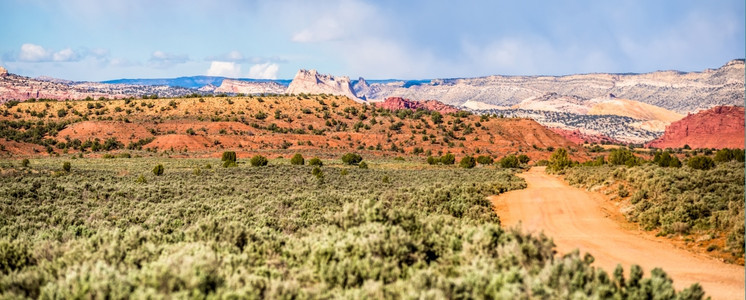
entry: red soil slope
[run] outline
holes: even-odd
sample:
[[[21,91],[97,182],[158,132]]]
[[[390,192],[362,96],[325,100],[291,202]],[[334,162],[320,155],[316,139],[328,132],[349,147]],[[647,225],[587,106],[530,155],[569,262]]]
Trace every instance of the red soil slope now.
[[[405,109],[409,109],[413,110],[422,109],[434,111],[437,111],[444,114],[447,113],[454,113],[459,111],[458,109],[452,106],[443,103],[436,100],[414,101],[407,99],[399,97],[390,97],[386,99],[385,98],[384,102],[375,104],[376,106],[391,110]]]
[[[718,106],[686,117],[666,127],[664,135],[646,145],[647,147],[664,148],[678,148],[688,144],[691,148],[744,148],[744,107],[730,106]]]
[[[569,130],[558,128],[548,128],[552,131],[575,143],[579,144],[583,144],[586,142],[591,143],[595,143],[600,144],[604,142],[614,144],[620,144],[621,142],[617,140],[601,134],[596,135],[588,134],[583,133],[578,130]]]

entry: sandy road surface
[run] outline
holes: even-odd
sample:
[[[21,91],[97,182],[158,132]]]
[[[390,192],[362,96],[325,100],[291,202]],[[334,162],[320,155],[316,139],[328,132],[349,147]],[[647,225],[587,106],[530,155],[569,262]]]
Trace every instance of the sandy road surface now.
[[[706,293],[714,299],[744,299],[744,270],[742,266],[728,264],[678,248],[666,242],[635,230],[624,229],[617,223],[611,220],[601,207],[603,199],[601,195],[570,186],[557,177],[545,173],[543,168],[536,168],[519,175],[527,181],[528,187],[523,190],[512,191],[491,199],[504,227],[512,227],[521,222],[523,229],[533,233],[542,231],[554,240],[559,253],[566,253],[579,248],[581,253],[590,252],[595,258],[594,265],[602,267],[610,274],[619,262],[627,272],[632,264],[638,264],[644,269],[646,276],[654,267],[661,267],[674,281],[674,286],[679,290],[697,282],[702,285]]]

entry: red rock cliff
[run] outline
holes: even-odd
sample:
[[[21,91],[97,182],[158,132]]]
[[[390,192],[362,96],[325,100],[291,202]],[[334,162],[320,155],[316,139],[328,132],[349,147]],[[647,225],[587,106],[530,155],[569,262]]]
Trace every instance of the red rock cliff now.
[[[667,126],[663,136],[647,144],[646,147],[667,148],[678,148],[688,144],[691,148],[744,148],[744,107],[732,106],[719,106],[690,115],[682,119]]]
[[[376,106],[391,110],[406,109],[414,110],[421,109],[433,111],[437,111],[443,114],[450,113],[454,113],[460,111],[454,107],[435,100],[418,101],[414,101],[407,99],[399,97],[389,97],[384,100],[384,102],[374,104],[377,105]]]

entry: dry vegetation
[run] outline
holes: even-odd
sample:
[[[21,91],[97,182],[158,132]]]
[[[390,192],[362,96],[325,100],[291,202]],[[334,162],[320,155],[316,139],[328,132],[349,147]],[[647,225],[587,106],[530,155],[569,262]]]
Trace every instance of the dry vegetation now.
[[[526,183],[505,170],[488,167],[469,169],[420,165],[418,170],[390,167],[408,162],[365,160],[369,169],[344,165],[339,160],[323,162],[323,167],[290,164],[286,159],[271,160],[268,166],[254,167],[239,159],[236,167],[222,168],[218,159],[119,158],[109,159],[61,159],[50,158],[25,161],[2,161],[0,175],[0,297],[59,298],[325,298],[612,298],[700,299],[703,291],[697,286],[675,294],[668,276],[657,268],[645,279],[637,266],[625,273],[619,268],[611,273],[590,266],[593,258],[572,253],[562,257],[555,256],[551,240],[543,236],[529,236],[514,230],[502,230],[486,196],[524,187]],[[155,173],[155,165],[162,165],[162,176]],[[224,160],[231,161],[233,154],[226,154]]]
[[[695,156],[677,164],[678,167],[662,167],[652,162],[639,162],[643,165],[624,166],[620,165],[582,166],[565,169],[565,179],[571,184],[593,190],[604,189],[614,197],[622,201],[621,207],[628,220],[637,223],[645,230],[654,230],[660,235],[683,239],[690,247],[701,248],[715,256],[722,257],[731,262],[743,264],[744,248],[744,173],[743,152],[740,151],[740,162],[736,160],[727,162],[716,154],[717,166],[708,156]],[[702,168],[702,161],[713,163],[711,169],[701,170],[691,167]]]
[[[548,158],[547,148],[574,147],[570,142],[528,119],[510,119],[493,116],[475,116],[465,112],[443,115],[435,112],[402,110],[391,111],[360,104],[343,97],[326,95],[291,95],[287,96],[199,97],[173,99],[145,99],[9,103],[0,108],[0,132],[5,139],[0,141],[0,154],[19,156],[37,156],[49,153],[55,154],[142,149],[163,154],[199,157],[215,157],[225,149],[236,150],[241,158],[261,152],[271,157],[291,154],[298,151],[315,151],[334,154],[355,151],[374,156],[390,156],[401,155],[426,157],[450,152],[459,155],[489,155],[497,158],[510,154],[526,153],[533,159]],[[583,158],[582,153],[577,153],[577,158]]]

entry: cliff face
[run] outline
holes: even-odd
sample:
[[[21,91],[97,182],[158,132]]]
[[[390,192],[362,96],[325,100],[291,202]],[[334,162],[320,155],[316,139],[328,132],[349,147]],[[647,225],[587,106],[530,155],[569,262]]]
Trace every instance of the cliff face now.
[[[444,104],[440,102],[435,100],[417,101],[413,101],[399,97],[391,97],[384,100],[383,102],[375,103],[375,106],[391,110],[407,109],[414,110],[421,109],[433,111],[437,111],[443,114],[449,113],[453,113],[458,112],[458,109],[452,106]]]
[[[229,79],[224,79],[221,85],[213,91],[216,93],[232,93],[255,94],[281,94],[285,92],[285,87],[279,83],[271,81],[263,82],[252,82]]]
[[[8,74],[7,68],[6,70],[4,67],[0,66],[0,76],[7,76]]]
[[[689,115],[680,120],[669,125],[661,137],[647,144],[648,147],[665,148],[678,148],[688,144],[691,148],[744,148],[744,108],[733,106],[720,106],[697,113]]]
[[[315,70],[299,70],[285,92],[289,94],[298,94],[302,93],[311,94],[327,94],[345,96],[356,101],[361,102],[362,100],[355,95],[349,77],[337,77],[325,74],[320,74]]]
[[[367,92],[357,94],[368,99],[383,99],[394,96],[412,99],[435,99],[451,105],[461,105],[468,101],[475,101],[498,106],[508,107],[516,105],[527,99],[538,99],[549,93],[585,99],[599,98],[612,94],[619,98],[633,100],[663,108],[682,114],[693,112],[721,105],[742,105],[744,97],[744,60],[733,60],[719,68],[687,73],[672,71],[663,71],[641,74],[584,74],[561,76],[492,76],[473,78],[449,79],[435,79],[428,83],[408,86],[403,83],[397,84],[371,84]]]

